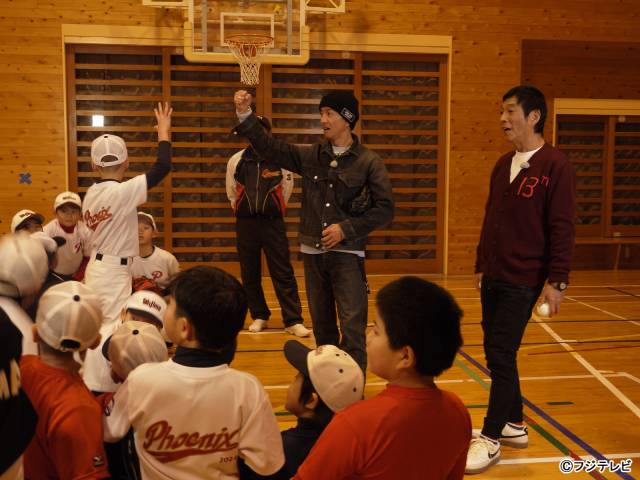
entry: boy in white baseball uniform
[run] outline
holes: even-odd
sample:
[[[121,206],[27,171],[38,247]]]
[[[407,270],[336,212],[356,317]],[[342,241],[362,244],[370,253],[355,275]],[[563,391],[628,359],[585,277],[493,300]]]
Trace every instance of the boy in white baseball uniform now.
[[[283,466],[284,458],[280,434],[270,401],[262,385],[254,376],[228,367],[237,346],[237,335],[242,328],[247,310],[247,299],[241,284],[231,275],[217,268],[200,266],[178,273],[169,284],[170,294],[163,327],[171,341],[178,345],[175,357],[167,362],[141,365],[131,372],[116,393],[110,414],[104,417],[105,441],[112,442],[121,439],[132,426],[143,478],[156,478],[190,480],[206,478],[237,479],[240,461],[258,475],[273,475]]]
[[[65,280],[71,280],[83,265],[83,261],[87,261],[90,254],[89,231],[83,222],[79,221],[82,215],[82,203],[79,195],[73,192],[67,191],[59,194],[54,201],[54,209],[56,217],[44,226],[44,233],[51,237],[62,237],[67,242],[57,250],[57,262],[53,270]]]
[[[171,277],[179,272],[179,265],[176,257],[169,252],[158,247],[153,244],[153,239],[157,233],[157,229],[155,221],[151,214],[144,212],[138,212],[138,226],[139,256],[134,257],[132,266],[133,286],[134,290],[146,289],[155,291],[160,294],[168,285]]]
[[[171,155],[170,132],[172,110],[167,103],[159,105],[154,110],[157,122],[158,138],[158,158],[150,171],[123,182],[123,178],[128,166],[127,150],[124,140],[114,135],[102,135],[93,141],[91,150],[92,166],[102,177],[88,189],[83,204],[83,216],[86,226],[90,230],[91,258],[86,270],[85,283],[90,286],[103,298],[104,323],[101,332],[103,338],[107,338],[113,331],[123,306],[131,294],[131,260],[139,253],[137,237],[137,206],[146,202],[148,190],[161,182],[171,169]],[[83,377],[90,389],[99,392],[115,391],[115,385],[111,380],[108,365],[99,350],[88,352],[84,367]]]

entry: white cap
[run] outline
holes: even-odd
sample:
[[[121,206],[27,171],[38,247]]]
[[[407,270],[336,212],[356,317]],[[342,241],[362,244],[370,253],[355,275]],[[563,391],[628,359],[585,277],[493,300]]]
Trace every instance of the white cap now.
[[[44,217],[40,214],[28,209],[23,209],[18,212],[13,216],[11,224],[11,232],[15,233],[17,228],[25,221],[30,218],[35,218],[41,225],[44,221]]]
[[[77,193],[68,191],[58,194],[54,202],[54,211],[58,209],[61,206],[68,203],[75,205],[80,208],[82,207],[82,203],[81,199]]]
[[[164,299],[159,295],[149,290],[140,290],[131,295],[127,301],[124,308],[127,310],[131,309],[151,314],[162,326],[167,305]]]
[[[26,232],[19,232],[15,234],[4,235],[0,240],[0,282],[6,286],[8,285],[12,287],[10,296],[22,297],[37,292],[41,287],[49,270],[47,254],[42,242],[32,237]]]
[[[151,223],[152,227],[154,231],[157,231],[157,227],[153,216],[150,214],[145,212],[139,211],[138,214],[138,216],[142,216],[148,219]]]
[[[128,374],[138,366],[145,363],[161,362],[168,359],[168,353],[165,341],[157,328],[148,323],[136,321],[127,321],[120,325],[109,339],[105,343],[103,347],[103,353],[111,362],[113,371],[123,380],[127,378]]]
[[[104,134],[93,140],[91,148],[91,156],[94,164],[102,167],[119,165],[125,162],[128,156],[125,142],[122,138],[114,135]],[[117,160],[109,162],[102,161],[105,156],[114,156]]]
[[[100,297],[89,287],[77,281],[68,281],[53,286],[46,290],[39,302],[36,318],[36,324],[39,338],[52,348],[65,352],[85,350],[93,344],[99,335],[103,319]]]
[[[324,402],[332,411],[337,412],[357,401],[362,399],[364,388],[364,374],[353,358],[347,353],[332,345],[322,345],[313,351],[298,341],[290,340],[285,343],[284,350],[285,356],[290,363],[303,374],[309,377],[317,393]]]

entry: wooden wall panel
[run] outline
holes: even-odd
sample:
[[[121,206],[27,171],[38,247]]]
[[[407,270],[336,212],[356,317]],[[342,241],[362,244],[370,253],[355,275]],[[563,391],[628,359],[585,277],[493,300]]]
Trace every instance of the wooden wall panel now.
[[[451,141],[449,187],[449,250],[448,269],[450,273],[470,273],[488,186],[488,175],[495,161],[509,146],[502,138],[497,118],[501,94],[522,80],[522,41],[526,39],[557,41],[640,43],[640,2],[629,0],[606,2],[595,0],[539,0],[535,2],[516,0],[507,3],[502,0],[437,0],[430,2],[419,0],[347,0],[347,13],[339,16],[323,15],[310,18],[311,30],[405,34],[451,35],[453,39],[451,98]],[[174,12],[145,7],[137,0],[90,1],[86,0],[0,0],[0,36],[1,72],[9,81],[0,81],[0,177],[4,181],[0,194],[0,231],[7,231],[11,215],[20,208],[31,207],[49,215],[54,196],[66,178],[65,164],[63,86],[61,24],[97,24],[181,27],[181,17]],[[19,173],[32,173],[32,184],[18,184]]]

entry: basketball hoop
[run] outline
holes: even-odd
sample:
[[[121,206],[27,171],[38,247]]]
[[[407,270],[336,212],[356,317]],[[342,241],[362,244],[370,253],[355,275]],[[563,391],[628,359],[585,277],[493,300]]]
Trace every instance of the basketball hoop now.
[[[246,85],[253,86],[259,84],[259,72],[262,59],[267,48],[273,46],[273,38],[267,35],[251,34],[240,34],[227,37],[226,42],[231,51],[238,61],[241,73],[241,82]]]

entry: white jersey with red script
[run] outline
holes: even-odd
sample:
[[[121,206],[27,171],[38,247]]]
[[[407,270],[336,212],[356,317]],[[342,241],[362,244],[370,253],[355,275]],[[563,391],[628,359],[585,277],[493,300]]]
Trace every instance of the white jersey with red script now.
[[[284,463],[283,447],[277,423],[269,400],[262,385],[254,376],[223,365],[202,368],[185,366],[171,360],[157,364],[145,364],[136,368],[119,388],[104,413],[104,441],[111,442],[119,440],[133,427],[142,477],[148,479],[238,479],[238,456],[254,471],[262,476],[276,473]]]
[[[85,224],[91,233],[90,241],[92,253],[100,253],[120,257],[133,257],[139,255],[137,207],[147,200],[147,177],[143,174],[121,183],[115,180],[102,180],[89,187],[83,201],[83,217]]]
[[[134,284],[141,276],[154,281],[161,288],[165,288],[169,283],[170,278],[174,275],[179,272],[179,265],[175,256],[169,252],[158,247],[154,247],[152,254],[147,257],[142,257],[138,256],[134,257],[131,271]]]
[[[55,268],[55,272],[65,275],[74,275],[82,263],[83,257],[87,257],[91,254],[89,241],[90,233],[83,221],[78,222],[72,233],[67,233],[60,225],[59,220],[55,219],[45,225],[43,229],[46,234],[50,237],[61,237],[66,240],[66,244],[57,249],[57,263]]]

